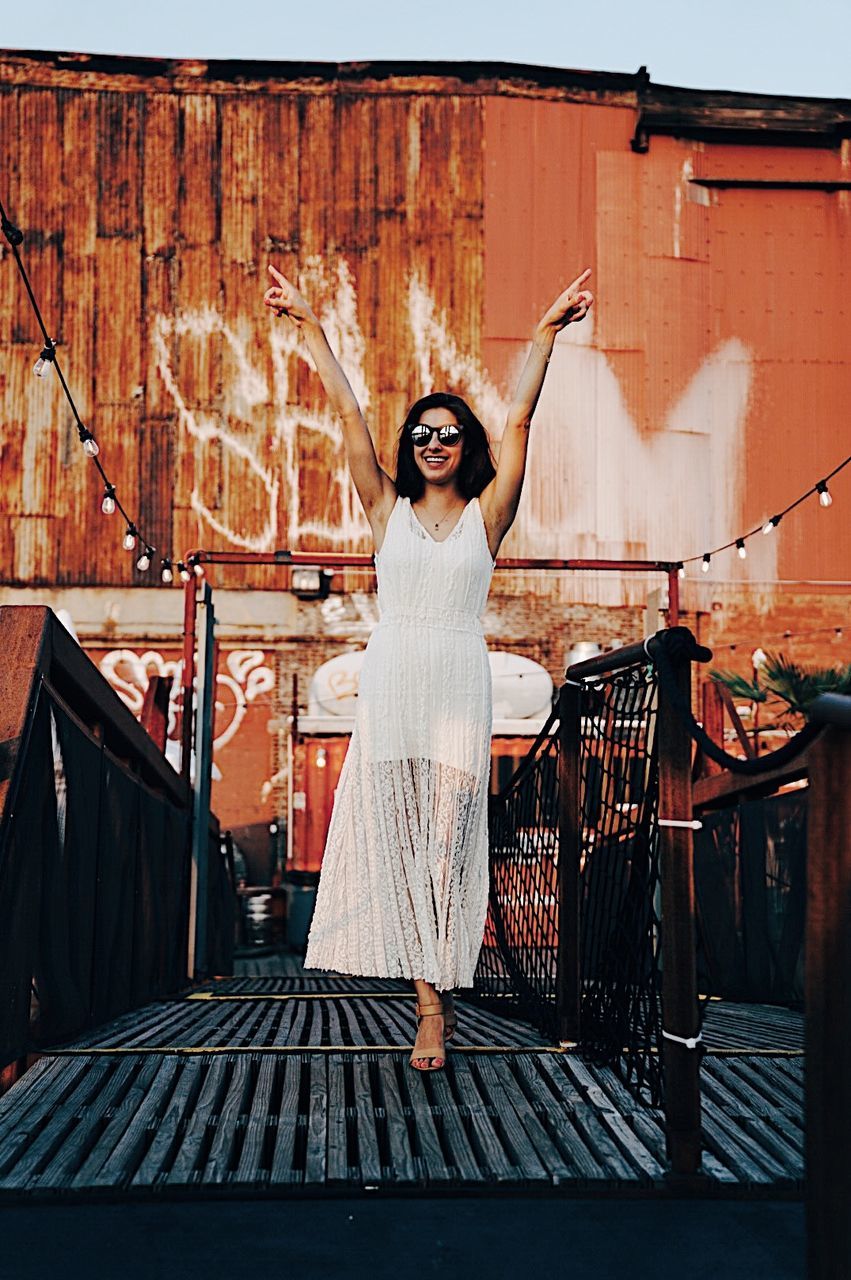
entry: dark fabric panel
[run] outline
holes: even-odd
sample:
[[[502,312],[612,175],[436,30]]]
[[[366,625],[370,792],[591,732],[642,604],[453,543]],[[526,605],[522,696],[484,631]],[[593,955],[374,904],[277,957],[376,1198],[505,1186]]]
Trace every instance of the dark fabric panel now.
[[[168,804],[164,809],[164,847],[166,851],[166,865],[170,890],[164,897],[164,939],[165,953],[163,960],[166,990],[171,993],[187,983],[188,927],[189,923],[188,912],[191,877],[191,825],[188,815]]]
[[[30,726],[30,732],[18,762],[20,783],[8,801],[14,800],[13,810],[3,826],[0,848],[0,1068],[28,1051],[32,982],[37,962],[44,851],[56,848],[57,837],[49,708],[44,698],[40,696]]]
[[[209,843],[208,956],[208,970],[214,974],[228,974],[233,972],[233,954],[235,930],[235,894],[229,876],[226,858],[220,841],[211,835]]]
[[[784,1004],[800,1004],[804,991],[803,965],[806,900],[806,828],[807,790],[797,790],[703,816],[703,829],[695,834],[695,874],[702,988],[727,999]]]
[[[701,991],[724,995],[732,1000],[744,1000],[746,990],[739,873],[739,814],[736,808],[703,816],[703,830],[695,833],[694,845],[696,900],[698,923],[698,980]]]
[[[136,871],[140,818],[140,786],[105,753],[101,793],[101,821],[98,832],[97,857],[97,896],[94,950],[93,1015],[95,1023],[103,1022],[130,1007],[132,996],[132,962],[134,938]]]
[[[58,705],[50,704],[56,732],[54,743],[54,780],[59,819],[56,843],[44,847],[44,875],[42,887],[40,943],[36,976],[40,999],[37,1039],[40,1046],[65,1038],[90,1022],[97,865],[96,861],[102,748]]]
[[[133,934],[135,941],[132,972],[132,993],[134,1004],[163,995],[167,989],[167,968],[163,959],[166,947],[165,901],[170,895],[172,886],[166,881],[165,806],[146,790],[139,794],[140,817],[138,854],[135,871],[134,914]]]

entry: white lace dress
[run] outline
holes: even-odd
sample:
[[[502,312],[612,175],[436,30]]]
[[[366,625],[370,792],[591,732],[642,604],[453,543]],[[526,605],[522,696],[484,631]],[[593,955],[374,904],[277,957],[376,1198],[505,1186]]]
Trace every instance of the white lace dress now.
[[[488,799],[492,724],[492,678],[481,620],[494,568],[478,498],[470,500],[450,534],[438,543],[423,526],[406,497],[397,497],[376,562],[380,620],[367,645],[361,670],[354,726],[335,795],[304,966],[372,976],[422,978],[441,990],[471,985],[483,937],[488,895]]]

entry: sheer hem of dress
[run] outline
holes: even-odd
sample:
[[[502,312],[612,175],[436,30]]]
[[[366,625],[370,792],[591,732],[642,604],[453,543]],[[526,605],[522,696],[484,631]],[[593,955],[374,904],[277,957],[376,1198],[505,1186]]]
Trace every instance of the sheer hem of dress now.
[[[367,976],[425,979],[441,990],[472,986],[487,910],[487,791],[484,781],[467,771],[427,758],[365,762],[355,732],[341,773],[327,840],[304,966]]]

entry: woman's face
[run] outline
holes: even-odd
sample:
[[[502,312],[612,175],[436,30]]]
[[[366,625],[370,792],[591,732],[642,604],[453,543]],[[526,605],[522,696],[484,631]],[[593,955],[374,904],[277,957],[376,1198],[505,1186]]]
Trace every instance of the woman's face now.
[[[455,487],[455,480],[461,464],[463,445],[463,439],[454,445],[447,445],[441,442],[437,434],[433,433],[429,442],[423,447],[413,446],[415,462],[422,474],[429,483],[442,487],[446,486]],[[458,419],[451,410],[444,408],[430,408],[421,414],[418,421],[436,428],[449,424],[458,426]]]

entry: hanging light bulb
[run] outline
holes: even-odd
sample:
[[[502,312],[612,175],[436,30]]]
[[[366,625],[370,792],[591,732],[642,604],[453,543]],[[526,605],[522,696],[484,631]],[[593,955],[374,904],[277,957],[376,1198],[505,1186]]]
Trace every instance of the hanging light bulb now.
[[[85,427],[79,428],[79,437],[86,455],[93,458],[99,454],[99,447],[92,433]]]
[[[136,537],[138,532],[135,526],[131,523],[127,527],[123,540],[123,548],[127,551],[133,551],[136,545]]]
[[[827,481],[821,480],[816,487],[819,497],[819,501],[821,506],[825,508],[831,506],[833,500],[827,486]]]
[[[177,567],[180,578],[182,582],[186,583],[190,581],[193,575],[182,560],[177,562]]]
[[[197,556],[193,556],[190,558],[189,563],[196,577],[200,578],[204,576],[204,569]]]
[[[709,553],[705,553],[702,558],[701,570],[705,573],[708,573],[710,566],[711,558]]]
[[[678,577],[683,580],[686,577],[684,563],[680,562],[677,567]]]
[[[145,572],[150,568],[152,555],[154,550],[152,547],[146,545],[142,554],[137,561],[136,567],[141,572]]]
[[[779,515],[775,515],[763,526],[762,533],[766,535],[770,534],[779,523],[781,518]]]
[[[162,582],[167,585],[173,583],[174,577],[171,560],[167,557],[162,558],[162,569],[161,574]]]
[[[747,552],[744,540],[745,539],[741,538],[736,541],[736,546],[739,558],[743,560],[747,558]]]
[[[55,358],[55,349],[52,343],[48,342],[42,350],[40,355],[34,364],[33,371],[34,375],[38,377],[43,377],[47,375]]]
[[[115,490],[111,485],[107,485],[104,494],[101,506],[102,513],[106,515],[113,515],[116,509],[115,496]]]

